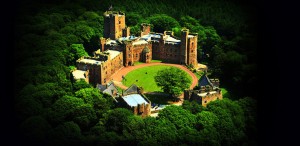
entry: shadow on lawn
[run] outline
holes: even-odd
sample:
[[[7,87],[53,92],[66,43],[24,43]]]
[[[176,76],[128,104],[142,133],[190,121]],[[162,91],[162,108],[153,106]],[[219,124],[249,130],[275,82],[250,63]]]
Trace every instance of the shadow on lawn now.
[[[170,95],[163,92],[155,91],[157,92],[150,92],[143,94],[152,102],[150,103],[163,104],[170,104],[170,102],[173,102],[177,100],[175,99]]]

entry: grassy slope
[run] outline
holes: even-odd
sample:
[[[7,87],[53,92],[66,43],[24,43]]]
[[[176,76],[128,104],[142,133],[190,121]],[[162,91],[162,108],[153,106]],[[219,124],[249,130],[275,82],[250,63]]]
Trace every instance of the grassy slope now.
[[[164,69],[169,68],[169,66],[164,66],[156,65],[158,66],[153,66],[136,69],[137,70],[132,71],[125,76],[126,80],[125,82],[123,79],[122,83],[127,86],[129,87],[130,85],[135,84],[138,86],[142,86],[143,87],[145,91],[162,91],[156,84],[154,80],[154,76],[156,75],[158,71]],[[189,79],[192,80],[191,76],[188,76]],[[146,73],[147,71],[147,75]],[[137,80],[139,81],[136,81]]]

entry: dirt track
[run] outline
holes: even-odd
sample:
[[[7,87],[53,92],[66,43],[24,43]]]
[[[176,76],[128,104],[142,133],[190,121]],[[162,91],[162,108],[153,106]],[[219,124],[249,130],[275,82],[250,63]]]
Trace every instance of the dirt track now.
[[[117,86],[123,89],[125,89],[129,88],[122,84],[122,75],[126,76],[127,73],[131,72],[131,71],[136,69],[145,67],[149,66],[160,65],[171,66],[179,68],[187,72],[192,78],[192,83],[190,87],[190,89],[193,89],[197,84],[198,80],[195,74],[193,73],[188,69],[185,66],[177,64],[161,63],[145,63],[143,64],[142,64],[134,66],[124,67],[119,70],[115,73],[113,74],[109,80],[109,81],[112,80],[115,84]]]

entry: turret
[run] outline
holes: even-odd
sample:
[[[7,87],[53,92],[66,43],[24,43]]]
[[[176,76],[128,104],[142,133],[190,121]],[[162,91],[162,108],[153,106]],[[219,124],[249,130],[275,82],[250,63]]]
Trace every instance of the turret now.
[[[119,38],[123,36],[123,29],[125,29],[125,14],[121,12],[115,11],[106,11],[104,14],[104,38],[109,38],[114,40]]]
[[[187,55],[188,39],[189,29],[183,28],[181,31],[181,39],[180,54],[180,63],[183,64],[187,64]]]
[[[105,51],[105,47],[106,39],[102,37],[100,39],[100,45],[101,49],[100,47],[101,52]]]
[[[146,35],[148,35],[150,33],[151,29],[151,28],[150,24],[142,23],[141,26],[141,36]]]
[[[193,67],[197,67],[198,64],[197,59],[197,42],[198,34],[196,33],[189,33],[188,36],[188,40],[187,55],[187,64],[189,65],[193,65]]]

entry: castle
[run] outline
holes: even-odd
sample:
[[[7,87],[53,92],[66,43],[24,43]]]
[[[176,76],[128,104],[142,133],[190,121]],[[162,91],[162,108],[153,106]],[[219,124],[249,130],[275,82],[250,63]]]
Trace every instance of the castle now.
[[[184,93],[184,99],[187,100],[191,101],[195,101],[205,107],[210,102],[216,100],[223,99],[222,92],[219,88],[219,80],[217,79],[209,79],[206,75],[202,75],[198,82],[199,90],[185,90]]]
[[[77,73],[77,75],[94,85],[101,84],[103,85],[109,82],[110,78],[116,71],[125,66],[132,66],[136,62],[141,62],[150,63],[152,59],[161,60],[164,62],[196,66],[198,65],[197,58],[197,41],[198,37],[197,33],[190,33],[188,29],[182,29],[180,38],[174,36],[173,31],[166,31],[163,33],[157,33],[151,32],[151,28],[150,24],[141,23],[141,32],[139,37],[130,35],[130,28],[126,26],[125,19],[125,13],[117,11],[106,11],[104,14],[104,37],[100,39],[100,49],[94,52],[94,57],[82,57],[76,61],[78,70],[89,71],[87,76],[85,72]]]

